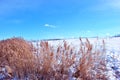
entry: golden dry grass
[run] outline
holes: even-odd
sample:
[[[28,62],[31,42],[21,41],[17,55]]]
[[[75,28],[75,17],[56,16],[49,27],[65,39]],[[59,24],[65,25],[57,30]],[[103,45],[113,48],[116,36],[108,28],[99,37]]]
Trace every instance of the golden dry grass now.
[[[82,55],[81,56],[79,59],[79,64],[77,64],[76,72],[72,75],[75,76],[75,77],[80,79],[81,80],[95,80],[99,79],[106,80],[107,78],[105,73],[104,72],[106,71],[106,67],[105,54],[105,49],[104,51],[105,47],[104,49],[105,45],[103,40],[103,50],[99,49],[95,48],[97,49],[93,49],[93,46],[87,38],[85,44],[82,40],[81,38],[80,41],[80,49],[78,53],[78,55]]]
[[[78,52],[75,52],[74,48],[69,45],[68,44],[66,41],[63,41],[63,45],[59,45],[56,50],[46,41],[36,42],[36,47],[33,46],[32,43],[28,42],[23,39],[19,38],[13,38],[9,39],[0,41],[0,65],[7,65],[11,67],[13,71],[14,77],[16,77],[19,79],[25,79],[27,78],[31,80],[69,80],[69,77],[73,77],[80,80],[95,80],[100,79],[105,80],[107,79],[105,74],[104,73],[106,69],[105,56],[105,42],[103,41],[102,51],[101,49],[94,48],[93,46],[87,38],[86,41],[87,42],[83,42],[81,38],[80,41],[80,48]],[[75,70],[76,71],[72,72],[72,76],[69,75],[69,71],[72,66],[73,68],[73,65]]]
[[[32,73],[32,71],[34,68],[34,63],[33,65],[34,61],[33,63],[34,59],[34,56],[32,52],[32,48],[29,44],[29,43],[24,40],[20,38],[11,38],[13,39],[9,39],[0,41],[0,65],[3,66],[7,65],[11,67],[12,68],[14,72],[13,75],[14,73],[17,77],[21,78],[25,76],[29,73]]]

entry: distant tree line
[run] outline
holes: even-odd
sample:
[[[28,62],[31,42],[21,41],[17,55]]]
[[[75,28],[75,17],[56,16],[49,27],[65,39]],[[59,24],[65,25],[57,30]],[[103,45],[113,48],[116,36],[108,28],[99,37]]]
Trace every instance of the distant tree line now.
[[[120,34],[116,34],[118,35],[116,35],[112,37],[120,37]]]

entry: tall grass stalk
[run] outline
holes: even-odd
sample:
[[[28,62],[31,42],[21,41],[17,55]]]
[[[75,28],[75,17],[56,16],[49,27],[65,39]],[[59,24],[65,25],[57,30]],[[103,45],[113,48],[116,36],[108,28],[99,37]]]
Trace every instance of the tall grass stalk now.
[[[28,42],[21,38],[13,38],[9,39],[0,41],[0,66],[4,66],[6,65],[10,67],[13,71],[13,77],[15,77],[18,79],[40,80],[69,80],[75,78],[81,80],[94,80],[101,79],[106,80],[107,78],[104,72],[106,71],[105,53],[105,43],[103,40],[103,44],[101,48],[101,49],[94,47],[94,45],[90,43],[90,42],[87,38],[85,42],[80,38],[80,40],[79,51],[77,52],[76,53],[75,48],[70,45],[68,45],[67,41],[63,41],[63,45],[59,45],[56,50],[54,47],[55,46],[50,45],[48,41],[44,41],[36,42],[36,45],[34,45],[30,42]]]

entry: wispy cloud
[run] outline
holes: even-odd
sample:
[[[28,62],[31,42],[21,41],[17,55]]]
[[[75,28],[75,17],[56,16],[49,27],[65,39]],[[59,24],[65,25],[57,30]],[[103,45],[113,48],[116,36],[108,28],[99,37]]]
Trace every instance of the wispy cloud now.
[[[92,31],[88,30],[87,29],[87,33],[90,33]]]
[[[56,28],[56,26],[54,25],[48,24],[44,24],[45,27],[52,28]]]
[[[20,24],[24,23],[24,21],[20,19],[1,19],[0,21],[6,24]]]
[[[108,5],[106,6],[116,9],[120,9],[120,0],[106,0],[109,2],[105,4]]]
[[[15,19],[13,20],[8,21],[11,23],[18,24],[19,24],[23,22],[22,20]]]
[[[114,10],[120,10],[120,0],[98,0],[97,4],[94,5],[96,6],[91,6],[94,8],[92,9],[99,10],[109,10],[107,9]]]
[[[0,15],[7,14],[8,13],[10,14],[10,13],[18,10],[26,10],[27,9],[28,10],[29,9],[29,10],[34,10],[35,8],[38,8],[38,6],[40,6],[42,4],[42,1],[39,0],[3,0],[3,1],[0,1]],[[39,8],[40,8],[40,7]]]
[[[106,36],[110,36],[111,34],[110,33],[106,33]]]

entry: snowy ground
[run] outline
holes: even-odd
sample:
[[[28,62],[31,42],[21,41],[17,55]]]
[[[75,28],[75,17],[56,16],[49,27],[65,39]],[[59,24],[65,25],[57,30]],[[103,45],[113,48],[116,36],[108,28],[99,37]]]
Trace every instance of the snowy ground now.
[[[102,44],[102,40],[106,41],[105,42],[106,51],[106,55],[107,67],[108,71],[107,75],[109,76],[109,80],[120,80],[120,53],[119,55],[120,51],[120,38],[119,37],[117,38],[101,38],[103,39],[99,38],[100,39],[94,38],[89,38],[89,41],[93,44],[103,45]],[[67,39],[64,41],[67,41],[67,43],[76,48],[77,51],[80,42],[79,39]],[[54,41],[49,41],[50,46],[51,45],[54,45],[55,49],[56,47],[57,46],[63,44],[63,40],[58,40]],[[85,40],[86,39],[82,39],[84,43]],[[33,43],[34,45],[36,44],[34,43]],[[0,77],[2,77],[1,75]]]
[[[118,37],[116,38],[100,38],[102,39],[98,38],[100,39],[93,38],[89,38],[89,41],[93,44],[103,45],[102,44],[102,40],[106,41],[105,42],[106,52],[106,56],[107,66],[106,64],[108,71],[107,75],[109,78],[109,80],[120,80],[120,38]],[[69,44],[75,47],[76,47],[76,51],[77,49],[77,48],[79,45],[79,39],[70,39],[66,40]],[[49,41],[50,44],[56,46],[60,44],[62,44],[63,40],[59,40],[61,41],[56,41],[52,42],[54,41]],[[85,40],[86,39],[82,39],[84,43]]]
[[[106,43],[107,55],[107,59],[106,59],[108,63],[107,65],[109,72],[108,70],[109,77],[110,75],[110,80],[120,80],[120,38],[112,38],[110,39],[106,39]]]

